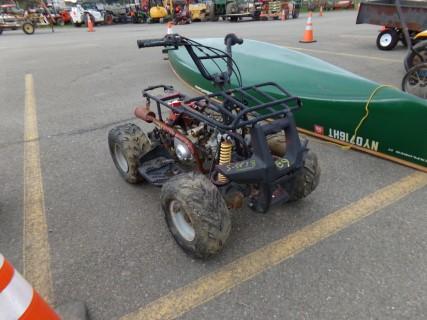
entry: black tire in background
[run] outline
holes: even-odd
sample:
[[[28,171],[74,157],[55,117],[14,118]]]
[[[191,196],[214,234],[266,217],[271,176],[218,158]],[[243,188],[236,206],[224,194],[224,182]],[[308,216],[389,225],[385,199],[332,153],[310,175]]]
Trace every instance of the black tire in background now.
[[[382,50],[387,51],[391,50],[395,48],[399,40],[399,35],[397,31],[393,29],[387,29],[380,32],[377,37],[376,44],[378,48],[378,49]]]
[[[0,28],[0,36],[3,32],[3,29]]]
[[[427,62],[427,40],[425,40],[420,42],[413,46],[413,50],[415,51],[422,56],[423,60],[414,52],[410,50],[404,59],[404,66],[406,71],[407,71],[415,65],[420,63]]]
[[[120,174],[128,183],[134,184],[144,181],[138,170],[139,163],[138,158],[150,149],[150,141],[142,130],[137,125],[129,123],[115,127],[109,131],[108,138],[109,150],[115,165]]]
[[[22,26],[22,29],[25,34],[30,35],[34,33],[35,29],[35,28],[34,24],[29,22],[25,22]]]
[[[56,25],[60,26],[64,26],[65,24],[64,20],[60,18],[56,19]]]
[[[225,201],[216,186],[212,184],[208,178],[201,174],[190,172],[173,177],[163,185],[161,192],[161,203],[169,229],[176,241],[186,253],[199,258],[207,258],[221,251],[231,231],[231,221],[229,212]]]

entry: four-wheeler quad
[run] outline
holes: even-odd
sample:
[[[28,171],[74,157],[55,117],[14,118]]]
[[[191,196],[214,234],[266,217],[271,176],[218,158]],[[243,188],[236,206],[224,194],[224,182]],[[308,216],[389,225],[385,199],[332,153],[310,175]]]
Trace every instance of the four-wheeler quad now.
[[[239,69],[232,57],[232,45],[244,43],[232,33],[225,37],[226,52],[210,47],[176,34],[170,34],[161,39],[138,41],[138,48],[161,46],[166,48],[162,51],[176,50],[183,46],[191,57],[203,77],[212,82],[219,88],[218,92],[190,98],[167,85],[159,85],[143,89],[146,105],[135,109],[135,116],[154,125],[154,129],[146,134],[138,126],[130,123],[113,128],[108,135],[109,148],[115,165],[125,180],[130,183],[136,183],[144,180],[161,187],[161,203],[169,229],[177,242],[187,253],[200,258],[205,258],[219,252],[223,248],[231,229],[229,209],[241,207],[244,199],[253,211],[264,213],[273,205],[300,199],[311,193],[318,185],[320,172],[316,155],[308,150],[306,141],[301,141],[298,134],[292,112],[301,107],[301,101],[276,83],[270,82],[249,86],[243,86]],[[240,87],[226,89],[232,76],[237,77]],[[212,74],[206,69],[207,64],[216,65],[220,71]]]

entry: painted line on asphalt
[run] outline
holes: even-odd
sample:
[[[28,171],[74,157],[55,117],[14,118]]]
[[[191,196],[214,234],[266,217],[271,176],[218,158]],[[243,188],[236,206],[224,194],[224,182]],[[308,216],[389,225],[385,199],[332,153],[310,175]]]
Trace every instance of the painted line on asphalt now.
[[[299,51],[303,51],[317,53],[341,56],[364,59],[381,61],[386,62],[391,62],[402,63],[402,61],[400,60],[395,59],[385,58],[370,56],[353,54],[336,52],[323,50],[314,49],[310,49],[297,47],[293,47],[285,46],[286,48]]]
[[[361,35],[345,34],[340,34],[339,37],[342,38],[348,38],[365,39],[375,39],[375,36],[369,35]]]
[[[176,289],[134,312],[124,316],[119,320],[156,319],[174,319],[211,300],[228,290],[245,282],[265,271],[340,231],[358,221],[394,203],[415,191],[427,185],[427,174],[416,172],[357,201],[337,211],[330,214],[308,226],[286,237],[265,246],[221,268],[217,271],[209,274],[181,288]]]
[[[24,276],[32,285],[39,294],[50,303],[53,303],[53,294],[52,279],[50,267],[50,251],[48,239],[48,228],[45,214],[44,197],[40,159],[39,141],[37,119],[37,111],[33,77],[30,73],[25,76],[25,110],[24,149],[24,209],[23,246],[23,272]]]

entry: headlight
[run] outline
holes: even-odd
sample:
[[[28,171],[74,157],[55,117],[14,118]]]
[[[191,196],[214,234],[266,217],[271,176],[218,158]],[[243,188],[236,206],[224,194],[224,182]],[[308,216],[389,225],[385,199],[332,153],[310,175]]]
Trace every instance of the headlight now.
[[[180,140],[176,138],[175,137],[174,142],[175,152],[178,159],[182,161],[186,161],[191,160],[193,159],[192,154],[187,145]]]

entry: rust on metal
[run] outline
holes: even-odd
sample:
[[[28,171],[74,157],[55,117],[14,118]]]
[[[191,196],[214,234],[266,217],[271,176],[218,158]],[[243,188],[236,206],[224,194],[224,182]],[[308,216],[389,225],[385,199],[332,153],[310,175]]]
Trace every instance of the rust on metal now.
[[[166,132],[173,137],[175,137],[185,144],[187,146],[196,162],[199,171],[206,174],[206,170],[203,167],[203,165],[198,153],[193,144],[187,137],[166,124],[162,121],[158,120],[155,116],[155,113],[147,108],[143,107],[136,107],[134,113],[136,117],[143,120],[148,123],[152,123],[160,129]]]
[[[356,24],[361,24],[365,23],[368,24],[384,26],[388,28],[396,28],[400,29],[402,28],[401,24],[395,3],[395,1],[389,0],[376,0],[378,1],[362,2],[360,6],[356,22]],[[427,29],[427,1],[407,1],[401,0],[403,18],[407,25],[409,30],[418,32]]]

